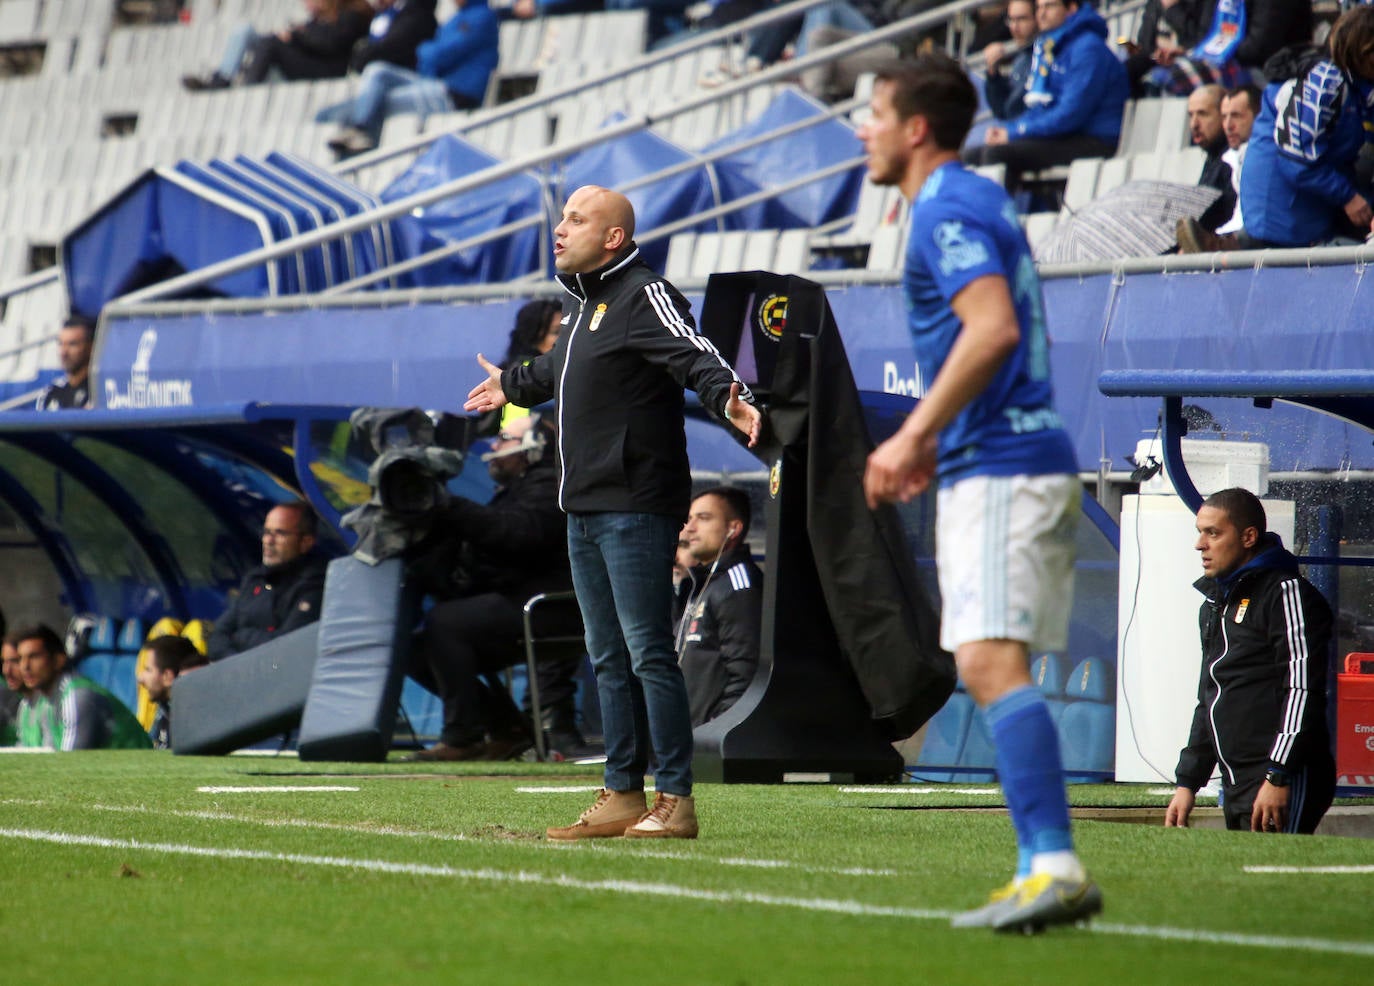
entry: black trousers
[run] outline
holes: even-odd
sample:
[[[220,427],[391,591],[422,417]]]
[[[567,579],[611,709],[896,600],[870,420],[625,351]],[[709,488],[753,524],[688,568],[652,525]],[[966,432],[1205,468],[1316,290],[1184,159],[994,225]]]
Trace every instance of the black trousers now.
[[[519,643],[523,634],[523,605],[494,592],[435,603],[413,649],[410,674],[423,686],[441,698],[444,708],[444,724],[440,739],[448,745],[460,746],[482,741],[486,733],[500,734],[526,728],[526,721],[495,674],[502,669],[526,660]],[[575,721],[576,674],[581,664],[581,655],[562,654],[538,661],[536,672],[546,721],[555,727]]]
[[[1001,145],[988,145],[966,149],[961,156],[965,163],[976,166],[1005,163],[1007,171],[1006,186],[1012,191],[1020,186],[1022,173],[1068,164],[1079,158],[1095,158],[1110,157],[1115,153],[1116,145],[1088,135],[1073,135],[1062,137],[1017,139]]]
[[[1334,761],[1325,750],[1290,780],[1289,818],[1285,832],[1292,834],[1312,834],[1333,801],[1336,783]],[[1237,784],[1223,787],[1223,810],[1228,830],[1251,830],[1251,814],[1255,798],[1264,779],[1265,769],[1261,767],[1237,776]]]

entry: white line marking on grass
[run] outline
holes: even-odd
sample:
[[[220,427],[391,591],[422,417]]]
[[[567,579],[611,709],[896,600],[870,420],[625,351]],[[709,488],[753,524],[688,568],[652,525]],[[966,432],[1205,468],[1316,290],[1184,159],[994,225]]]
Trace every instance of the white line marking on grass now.
[[[1122,925],[1095,922],[1089,925],[1089,930],[1096,933],[1216,945],[1231,945],[1249,948],[1266,948],[1367,956],[1374,956],[1374,943],[1345,941],[1302,937],[1286,937],[1151,926]]]
[[[1244,872],[1254,874],[1374,874],[1374,865],[1341,865],[1319,866],[1263,865],[1249,865],[1242,868]]]
[[[328,785],[263,785],[259,786],[199,786],[196,790],[201,793],[266,793],[289,792],[357,792],[361,789],[356,786]]]
[[[483,882],[556,887],[564,889],[727,903],[753,904],[849,915],[947,921],[952,911],[869,904],[856,900],[788,897],[741,891],[724,891],[624,880],[585,880],[564,876],[487,868],[471,870],[439,865],[273,852],[269,851],[148,842],[51,831],[0,828],[0,837],[64,845],[134,850],[217,859],[261,861],[418,876],[432,876]],[[1251,948],[1263,948],[1374,957],[1374,943],[1299,937],[1284,937],[1156,926],[1097,923],[1088,926],[1090,931],[1100,934]]]
[[[217,859],[264,861],[408,875],[443,877],[486,882],[549,886],[586,891],[666,897],[726,903],[751,903],[853,915],[902,917],[916,919],[949,919],[948,911],[877,905],[852,900],[784,897],[744,891],[718,891],[668,884],[621,880],[585,880],[566,876],[494,869],[464,869],[442,865],[273,852],[269,851],[150,842],[52,831],[0,828],[0,837],[64,845],[134,850]]]
[[[1000,795],[1000,787],[976,788],[958,788],[934,786],[893,785],[888,787],[872,786],[857,787],[849,786],[841,786],[839,792],[849,794],[901,794],[905,795],[948,794],[994,796]]]
[[[387,826],[323,822],[296,818],[269,818],[241,815],[221,811],[201,810],[193,811],[157,808],[139,805],[122,806],[118,805],[90,804],[81,807],[94,811],[123,814],[143,814],[206,821],[223,821],[277,828],[341,831],[360,834],[457,842],[486,842],[491,841],[456,833],[405,829]],[[702,864],[744,867],[790,869],[811,873],[853,876],[897,876],[899,870],[813,867],[788,861],[738,858],[714,858],[643,849],[637,850],[620,843],[615,846],[585,842],[530,841],[510,844],[533,849],[612,852],[617,855],[687,861]],[[45,807],[50,803],[40,800],[8,798],[0,800],[0,805],[19,805],[29,807]]]

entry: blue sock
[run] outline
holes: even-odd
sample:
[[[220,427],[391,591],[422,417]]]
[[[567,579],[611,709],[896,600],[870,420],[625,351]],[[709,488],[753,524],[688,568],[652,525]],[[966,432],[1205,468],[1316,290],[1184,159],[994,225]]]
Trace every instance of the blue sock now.
[[[1044,697],[1035,687],[1028,685],[1006,694],[986,707],[984,712],[991,731],[996,753],[996,766],[1018,841],[1018,876],[1028,875],[1030,858],[1033,854],[1073,849],[1058,737]]]

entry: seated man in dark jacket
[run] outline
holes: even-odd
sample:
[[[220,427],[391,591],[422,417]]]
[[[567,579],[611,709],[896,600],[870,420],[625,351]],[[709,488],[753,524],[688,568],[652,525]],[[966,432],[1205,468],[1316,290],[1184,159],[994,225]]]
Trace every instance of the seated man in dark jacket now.
[[[408,69],[417,67],[417,46],[433,37],[437,27],[435,11],[437,0],[372,0],[375,12],[368,36],[355,45],[350,60],[350,71],[361,73],[366,66],[374,62],[386,63]]]
[[[693,727],[703,724],[728,710],[748,688],[758,664],[762,599],[762,574],[752,558],[745,540],[750,520],[749,496],[737,488],[715,487],[701,494],[692,503],[683,535],[695,563],[678,586],[676,604],[676,643],[688,693]]]
[[[440,599],[429,612],[412,661],[411,676],[444,699],[444,723],[439,743],[413,757],[422,761],[501,760],[517,755],[533,745],[530,731],[502,686],[487,686],[481,678],[522,658],[517,644],[523,633],[523,604],[536,593],[571,590],[565,517],[558,505],[553,426],[549,420],[532,413],[507,423],[484,458],[499,490],[487,505],[456,496],[446,509],[444,543],[430,548],[412,570],[438,571],[420,579]],[[553,746],[575,733],[573,672],[562,666],[541,669],[541,699],[549,710]]]
[[[1107,24],[1091,6],[1072,0],[1040,0],[1035,9],[1040,33],[1035,42],[1029,80],[1024,98],[1025,109],[1004,127],[990,127],[985,134],[985,146],[965,151],[965,162],[978,165],[1006,164],[1008,188],[1018,188],[1021,173],[1069,163],[1083,157],[1109,157],[1115,152],[1120,134],[1123,110],[1129,91],[1125,68],[1106,43]]]
[[[207,76],[188,75],[182,78],[182,85],[191,92],[227,88],[236,82],[246,85],[264,83],[273,72],[288,80],[336,78],[346,74],[354,45],[368,34],[373,11],[366,0],[305,0],[304,5],[309,16],[304,22],[275,33],[259,33],[249,24],[240,25],[229,38],[219,68]]]
[[[992,42],[983,49],[986,62],[985,100],[994,117],[1004,121],[1017,117],[1024,111],[1026,90],[1033,54],[1033,43],[1037,33],[1035,10],[1032,0],[1010,0],[1006,9],[1006,23],[1012,35],[1010,44],[997,41]]]
[[[317,519],[313,509],[302,500],[277,505],[267,514],[262,531],[262,564],[248,573],[225,613],[216,621],[208,642],[208,659],[216,661],[241,652],[319,619],[325,580],[326,559],[312,552],[316,542]]]

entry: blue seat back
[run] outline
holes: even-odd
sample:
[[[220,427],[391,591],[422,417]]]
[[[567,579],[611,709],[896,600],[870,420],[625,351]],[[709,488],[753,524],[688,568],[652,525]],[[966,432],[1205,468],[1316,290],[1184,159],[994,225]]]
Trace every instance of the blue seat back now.
[[[1060,696],[1065,692],[1064,659],[1059,655],[1052,653],[1043,653],[1032,662],[1030,672],[1033,683],[1047,696]]]
[[[110,653],[116,651],[119,632],[119,628],[115,620],[110,617],[104,616],[97,619],[88,639],[87,643],[88,649],[91,653]]]
[[[962,691],[952,694],[946,704],[928,721],[924,741],[917,761],[918,765],[925,765],[945,767],[959,764],[967,737],[974,707],[972,699]]]
[[[1066,695],[1072,699],[1109,703],[1114,703],[1115,697],[1113,668],[1100,658],[1090,657],[1080,662],[1073,670],[1069,677],[1065,690]]]
[[[1115,708],[1099,702],[1084,701],[1071,703],[1065,708],[1059,723],[1062,756],[1065,772],[1071,775],[1077,772],[1112,772],[1114,765],[1115,741]]]
[[[127,620],[123,623],[116,641],[116,648],[119,652],[136,654],[142,647],[146,636],[146,628],[143,620],[135,617]]]

